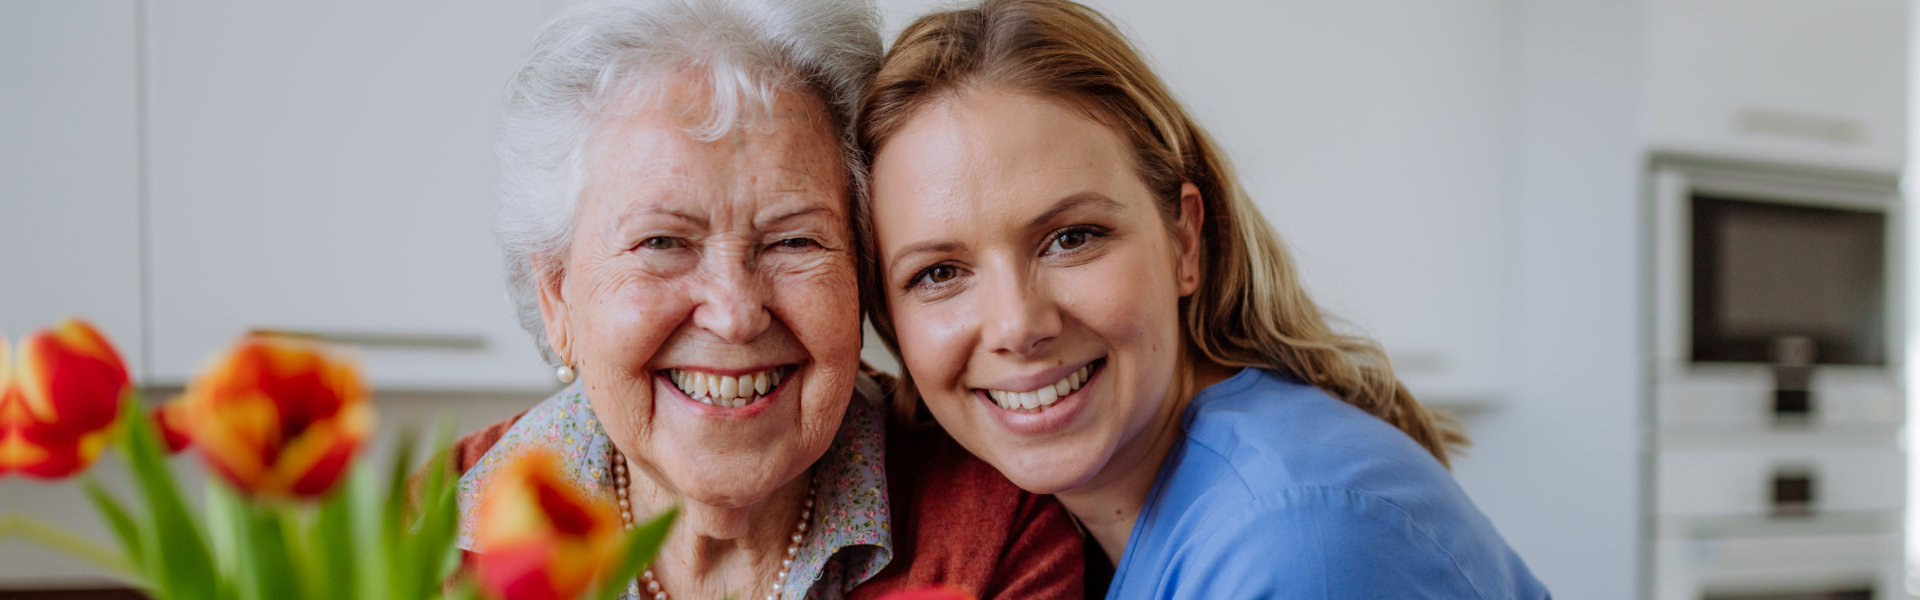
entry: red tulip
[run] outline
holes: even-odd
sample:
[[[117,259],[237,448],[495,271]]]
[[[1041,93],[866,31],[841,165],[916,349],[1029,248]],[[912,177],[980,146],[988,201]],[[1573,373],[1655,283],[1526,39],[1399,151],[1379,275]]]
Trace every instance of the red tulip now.
[[[481,588],[495,598],[551,600],[576,598],[588,589],[616,560],[623,527],[607,500],[585,494],[564,480],[559,459],[547,451],[535,450],[519,455],[501,468],[481,498],[477,519],[475,568]]]
[[[87,468],[111,439],[122,407],[134,390],[123,362],[108,340],[87,322],[67,318],[50,331],[35,332],[21,342],[17,363],[6,369],[5,401],[0,403],[0,463],[5,463],[5,470],[17,470],[32,476],[50,479],[64,478]]]
[[[880,600],[974,600],[974,596],[957,588],[942,586],[924,586],[893,591],[882,596]]]
[[[373,429],[373,411],[357,367],[317,343],[282,336],[249,335],[189,384],[184,396],[186,432],[210,466],[244,495],[304,498],[322,496],[340,480],[351,460]]]

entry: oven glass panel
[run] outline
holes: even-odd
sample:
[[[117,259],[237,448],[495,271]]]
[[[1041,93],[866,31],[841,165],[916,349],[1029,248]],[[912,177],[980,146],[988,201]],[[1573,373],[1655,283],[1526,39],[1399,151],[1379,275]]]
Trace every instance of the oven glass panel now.
[[[1692,360],[1699,362],[1777,362],[1782,340],[1799,337],[1813,341],[1815,364],[1885,365],[1886,214],[1882,213],[1764,202],[1696,194],[1692,198]]]

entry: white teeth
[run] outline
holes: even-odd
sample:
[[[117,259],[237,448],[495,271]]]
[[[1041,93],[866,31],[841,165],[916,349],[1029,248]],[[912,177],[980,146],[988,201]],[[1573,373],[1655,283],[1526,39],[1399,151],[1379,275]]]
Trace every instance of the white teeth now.
[[[1032,411],[1054,405],[1059,399],[1074,393],[1087,382],[1092,366],[1090,365],[1069,374],[1053,384],[1041,387],[1033,391],[1023,392],[1015,392],[999,390],[985,390],[990,399],[1002,409],[1020,411]]]
[[[690,398],[703,403],[724,408],[737,408],[756,402],[769,391],[778,387],[783,375],[790,367],[778,367],[735,377],[671,369],[667,370],[667,378]]]

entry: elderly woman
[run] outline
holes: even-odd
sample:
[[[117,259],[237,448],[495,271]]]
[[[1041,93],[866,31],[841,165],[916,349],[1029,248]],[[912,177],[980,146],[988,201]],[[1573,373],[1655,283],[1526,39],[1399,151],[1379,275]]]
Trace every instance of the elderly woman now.
[[[859,92],[879,63],[878,19],[869,4],[845,0],[636,0],[586,4],[556,19],[537,37],[527,61],[510,82],[499,150],[502,166],[498,233],[520,317],[569,386],[524,414],[463,439],[457,447],[464,547],[470,548],[476,494],[506,458],[540,447],[564,456],[576,485],[618,500],[627,521],[678,505],[684,510],[654,565],[635,585],[652,598],[860,598],[907,585],[946,583],[985,597],[1043,598],[1081,595],[1079,535],[1056,502],[1023,492],[938,432],[888,425],[881,385],[860,369],[860,307],[850,209],[863,188],[863,169],[849,131]]]

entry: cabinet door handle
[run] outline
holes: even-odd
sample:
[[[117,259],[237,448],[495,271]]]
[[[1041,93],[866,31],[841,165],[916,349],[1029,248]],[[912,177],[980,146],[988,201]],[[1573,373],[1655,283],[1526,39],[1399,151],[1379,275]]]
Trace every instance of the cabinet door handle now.
[[[442,350],[475,351],[484,350],[489,345],[486,335],[437,332],[386,332],[335,330],[301,330],[274,328],[254,328],[251,333],[269,335],[280,335],[315,339],[331,343],[388,349]]]

